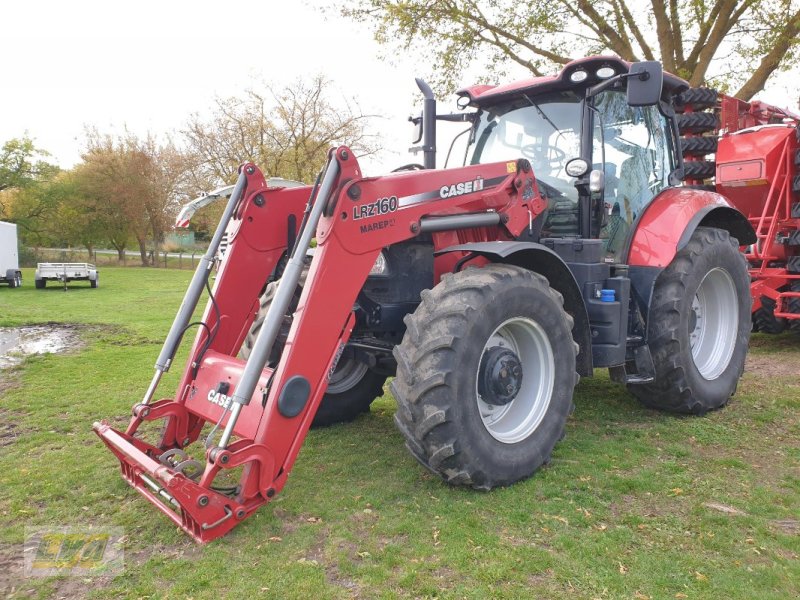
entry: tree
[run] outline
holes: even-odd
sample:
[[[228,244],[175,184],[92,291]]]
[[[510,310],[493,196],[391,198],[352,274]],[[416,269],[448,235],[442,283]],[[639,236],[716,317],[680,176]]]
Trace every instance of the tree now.
[[[48,196],[34,189],[40,184],[49,180],[59,172],[59,168],[45,161],[48,153],[36,147],[31,139],[26,137],[19,139],[12,139],[4,143],[0,152],[0,219],[17,223],[25,231],[35,232],[39,230],[38,220],[46,215],[52,204]],[[26,195],[20,195],[24,191],[28,191]]]
[[[80,164],[75,169],[78,188],[88,204],[100,217],[105,238],[116,248],[122,257],[127,240],[132,237],[138,243],[142,265],[149,265],[147,242],[152,241],[152,254],[154,259],[182,196],[181,186],[186,170],[181,154],[170,141],[161,145],[151,136],[141,139],[131,133],[115,138],[109,135],[101,135],[96,131],[89,131],[87,137],[87,149]]]
[[[45,180],[58,172],[59,168],[48,163],[42,159],[50,155],[46,151],[36,148],[31,139],[24,137],[20,139],[16,138],[6,141],[0,150],[0,192],[8,189],[25,187],[38,181]]]
[[[244,161],[251,160],[263,168],[268,176],[278,176],[310,183],[324,164],[330,146],[347,144],[359,157],[377,152],[376,138],[367,132],[368,117],[346,102],[336,107],[329,98],[329,85],[325,77],[319,76],[308,82],[301,82],[279,92],[269,87],[263,90],[248,90],[244,96],[217,99],[214,113],[209,121],[193,114],[182,133],[189,151],[194,156],[191,175],[197,190],[208,190],[236,179],[238,166]]]
[[[800,1],[792,0],[652,0],[645,2],[618,0],[532,0],[522,4],[505,0],[355,0],[351,6],[343,9],[345,15],[372,24],[379,41],[390,45],[399,44],[408,49],[433,46],[439,59],[435,61],[440,85],[452,89],[462,69],[475,64],[494,76],[503,74],[502,65],[519,64],[537,77],[581,56],[609,51],[628,61],[660,59],[667,70],[687,79],[692,86],[711,84],[725,90],[738,88],[734,95],[746,100],[762,89],[772,73],[798,65],[800,21]]]

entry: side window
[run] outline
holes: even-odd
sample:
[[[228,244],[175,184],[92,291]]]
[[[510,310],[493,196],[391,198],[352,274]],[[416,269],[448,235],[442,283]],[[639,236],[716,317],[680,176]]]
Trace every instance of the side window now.
[[[594,168],[605,168],[604,204],[606,212],[600,234],[605,243],[608,258],[619,259],[632,224],[654,197],[668,185],[668,177],[673,168],[670,147],[670,130],[667,122],[656,106],[632,107],[627,104],[624,92],[607,91],[598,95],[595,101],[595,117],[593,143],[593,156]]]

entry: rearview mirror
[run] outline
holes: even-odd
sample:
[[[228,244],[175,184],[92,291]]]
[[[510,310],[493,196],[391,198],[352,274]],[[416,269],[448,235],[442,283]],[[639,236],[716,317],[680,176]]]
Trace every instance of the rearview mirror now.
[[[649,106],[657,104],[661,97],[663,81],[663,71],[661,63],[657,61],[643,61],[635,63],[630,67],[629,74],[627,78],[627,103],[631,106]]]
[[[417,117],[409,117],[409,121],[413,124],[414,128],[412,132],[412,139],[411,143],[416,144],[420,142],[422,138],[423,132],[423,117],[421,111]]]

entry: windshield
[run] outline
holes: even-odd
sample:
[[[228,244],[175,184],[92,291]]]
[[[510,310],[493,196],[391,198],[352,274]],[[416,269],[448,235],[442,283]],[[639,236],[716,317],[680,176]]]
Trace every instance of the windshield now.
[[[541,192],[551,200],[578,203],[578,193],[574,185],[575,180],[566,174],[564,167],[567,161],[580,156],[580,135],[582,108],[581,101],[574,93],[567,91],[520,98],[482,110],[472,145],[471,164],[496,162],[524,157],[530,161]]]

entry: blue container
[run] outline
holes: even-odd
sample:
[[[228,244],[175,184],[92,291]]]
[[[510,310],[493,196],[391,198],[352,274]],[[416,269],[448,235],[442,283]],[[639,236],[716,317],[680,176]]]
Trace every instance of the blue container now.
[[[607,302],[605,303],[615,302],[615,290],[611,289],[602,289],[601,292],[601,299],[600,297],[601,302]]]

